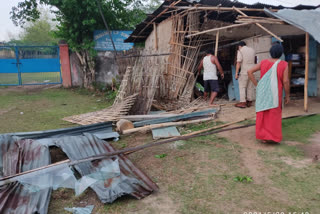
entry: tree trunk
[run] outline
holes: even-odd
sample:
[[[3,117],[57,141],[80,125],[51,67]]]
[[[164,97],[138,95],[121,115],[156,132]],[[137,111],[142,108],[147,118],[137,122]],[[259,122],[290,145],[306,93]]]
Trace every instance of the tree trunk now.
[[[90,88],[92,87],[92,83],[95,82],[95,62],[93,58],[90,55],[87,50],[82,50],[84,51],[77,51],[76,54],[80,61],[81,66],[83,75],[83,86],[86,88]]]

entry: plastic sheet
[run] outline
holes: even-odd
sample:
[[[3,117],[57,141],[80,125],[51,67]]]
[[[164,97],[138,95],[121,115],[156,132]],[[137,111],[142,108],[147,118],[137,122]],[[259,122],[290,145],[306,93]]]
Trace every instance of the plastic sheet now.
[[[119,166],[118,159],[113,160],[109,158],[107,165],[96,170],[96,172],[83,176],[78,180],[70,168],[67,163],[52,167],[28,174],[17,177],[16,180],[25,186],[30,192],[35,192],[49,188],[53,188],[53,190],[60,188],[70,188],[75,190],[76,195],[79,195],[87,189],[87,188],[100,181],[102,181],[120,176],[120,170]]]
[[[93,210],[94,206],[95,205],[90,205],[83,208],[81,207],[65,208],[64,208],[66,211],[71,212],[74,214],[91,214]]]

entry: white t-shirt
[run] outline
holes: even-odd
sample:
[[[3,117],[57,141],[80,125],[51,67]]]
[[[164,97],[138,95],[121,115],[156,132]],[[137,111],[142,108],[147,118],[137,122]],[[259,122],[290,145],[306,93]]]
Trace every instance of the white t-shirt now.
[[[203,60],[203,66],[204,70],[203,75],[203,80],[218,80],[217,71],[216,65],[211,62],[211,55],[207,56],[205,56]]]

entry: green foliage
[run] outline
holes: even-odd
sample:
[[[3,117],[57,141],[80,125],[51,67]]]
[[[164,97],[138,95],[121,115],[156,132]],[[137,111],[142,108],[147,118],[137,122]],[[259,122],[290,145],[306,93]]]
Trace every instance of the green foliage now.
[[[159,158],[159,159],[163,158],[167,156],[167,154],[158,154],[160,155],[155,155],[155,158]]]
[[[55,33],[56,37],[66,40],[70,48],[75,51],[89,51],[90,55],[94,55],[93,46],[94,48],[93,35],[93,31],[99,29],[105,29],[102,19],[99,12],[97,1],[100,1],[102,11],[111,29],[133,29],[135,25],[142,21],[146,17],[140,8],[141,4],[140,0],[112,0],[108,1],[98,0],[32,0],[25,0],[17,5],[17,7],[13,7],[11,13],[11,18],[16,25],[22,25],[29,21],[34,21],[40,18],[39,6],[42,5],[52,6],[51,12],[55,14],[56,18],[55,19],[58,23]]]
[[[52,23],[50,21],[49,14],[48,16],[48,11],[42,11],[42,14],[40,18],[34,21],[28,22],[23,27],[23,31],[21,35],[20,36],[21,43],[27,45],[55,45],[58,43],[58,39],[54,38],[53,32],[54,28]]]
[[[246,176],[236,176],[234,179],[234,181],[241,182],[247,182],[248,183],[253,182],[253,181],[252,177]]]

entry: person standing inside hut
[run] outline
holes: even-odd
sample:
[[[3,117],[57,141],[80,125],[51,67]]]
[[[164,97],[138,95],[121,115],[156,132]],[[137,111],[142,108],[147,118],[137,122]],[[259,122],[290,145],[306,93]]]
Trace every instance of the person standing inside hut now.
[[[245,42],[241,41],[238,45],[237,59],[236,70],[236,75],[235,77],[239,82],[240,102],[234,105],[237,107],[242,108],[250,107],[252,104],[253,99],[254,101],[254,89],[255,91],[253,84],[249,81],[247,72],[249,68],[251,68],[255,63],[255,50],[247,46]],[[241,67],[241,71],[240,73],[240,69]]]
[[[288,104],[290,100],[290,85],[288,69],[288,63],[280,59],[283,53],[283,47],[279,44],[274,44],[270,50],[270,54],[272,58],[263,60],[252,68],[248,70],[248,75],[253,84],[257,86],[256,105],[256,138],[260,140],[264,143],[269,142],[275,142],[279,143],[282,139],[282,98],[283,86],[285,90],[285,104]],[[259,70],[261,71],[261,78],[258,85],[253,73]]]
[[[204,88],[205,90],[204,92],[204,96],[205,100],[207,100],[208,94],[211,92],[209,103],[211,105],[213,105],[214,100],[217,95],[219,91],[219,85],[218,80],[217,69],[219,70],[222,80],[224,77],[224,73],[222,68],[218,59],[214,54],[213,50],[206,50],[206,55],[202,60],[199,65],[198,69],[199,73],[203,67],[204,70],[203,75],[204,84]]]

